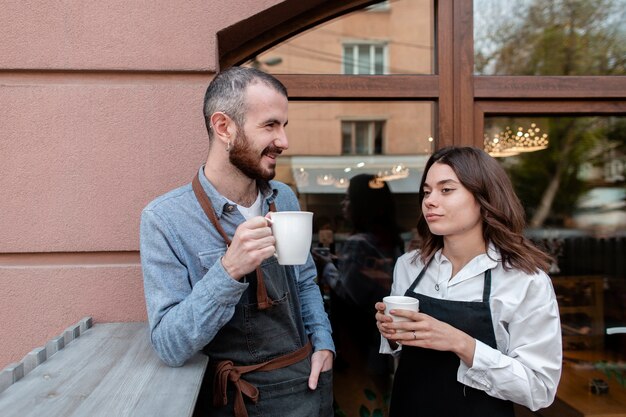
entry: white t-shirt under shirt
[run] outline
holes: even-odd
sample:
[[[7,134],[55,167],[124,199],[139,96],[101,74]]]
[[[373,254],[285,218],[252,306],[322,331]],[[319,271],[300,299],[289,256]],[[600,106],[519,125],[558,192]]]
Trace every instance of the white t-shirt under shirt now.
[[[482,301],[484,272],[491,268],[491,288],[490,305],[497,350],[477,340],[473,366],[469,369],[461,360],[456,379],[466,385],[485,391],[493,397],[509,400],[535,410],[545,407],[553,401],[560,378],[562,361],[562,344],[559,311],[551,280],[546,274],[540,271],[533,275],[516,270],[505,270],[501,263],[492,259],[500,259],[499,252],[491,245],[488,250],[491,258],[486,254],[479,255],[467,264],[451,280],[452,266],[448,259],[438,251],[414,291],[434,298],[459,301]],[[399,258],[395,267],[391,295],[403,295],[416,278],[424,266],[419,258],[413,263],[416,252],[412,251]],[[401,346],[393,352],[386,339],[382,338],[380,353],[399,353]],[[437,283],[440,291],[435,289]]]
[[[253,204],[249,207],[245,207],[237,204],[227,199],[231,204],[236,205],[239,211],[247,221],[248,220],[253,217],[262,215],[261,200],[261,192],[259,191],[256,199]]]

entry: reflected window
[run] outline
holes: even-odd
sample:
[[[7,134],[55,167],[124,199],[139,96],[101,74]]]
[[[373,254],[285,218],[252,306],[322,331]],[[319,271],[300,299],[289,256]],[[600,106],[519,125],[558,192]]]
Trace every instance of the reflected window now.
[[[342,124],[342,155],[379,155],[383,153],[383,133],[384,121],[344,121]]]
[[[349,43],[343,45],[343,68],[344,74],[351,75],[379,75],[384,74],[385,62],[384,63],[385,51],[385,45],[366,43]]]
[[[626,75],[626,0],[570,0],[542,1],[474,0],[474,29],[475,73],[488,75]]]

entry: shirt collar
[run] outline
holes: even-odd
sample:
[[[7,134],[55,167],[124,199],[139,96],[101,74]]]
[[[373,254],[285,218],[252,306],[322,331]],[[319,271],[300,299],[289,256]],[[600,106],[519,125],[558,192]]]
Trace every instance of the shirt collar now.
[[[486,270],[495,268],[501,260],[499,250],[490,242],[487,249],[487,253],[481,254],[477,256],[466,265],[459,272],[454,280],[472,277],[485,272]],[[439,249],[433,257],[433,262],[439,265],[445,262],[450,262],[442,253],[442,249]]]
[[[206,177],[204,173],[205,164],[199,168],[198,176],[202,187],[206,193],[219,220],[221,217],[227,206],[232,205],[229,201],[217,191],[213,185]],[[268,182],[258,180],[257,185],[262,194],[262,198],[266,203],[268,205],[274,201],[278,193],[277,189],[273,187],[272,181]],[[266,211],[266,207],[264,204],[263,209],[264,214]]]

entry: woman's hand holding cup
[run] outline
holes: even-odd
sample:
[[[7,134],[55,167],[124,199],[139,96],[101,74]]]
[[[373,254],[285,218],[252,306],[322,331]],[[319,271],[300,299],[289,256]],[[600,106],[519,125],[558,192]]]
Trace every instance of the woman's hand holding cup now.
[[[377,314],[376,314],[377,326],[383,337],[388,338],[393,337],[395,334],[405,332],[404,325],[399,323],[411,321],[412,314],[419,311],[419,300],[413,297],[403,296],[388,296],[383,298],[383,302],[376,303]]]

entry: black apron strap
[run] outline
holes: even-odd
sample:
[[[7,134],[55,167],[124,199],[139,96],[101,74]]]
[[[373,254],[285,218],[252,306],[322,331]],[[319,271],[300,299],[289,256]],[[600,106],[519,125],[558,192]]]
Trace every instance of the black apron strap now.
[[[416,278],[409,287],[406,292],[413,292],[418,283],[420,282],[424,275],[426,270],[432,261],[433,257],[431,257],[431,258],[425,265]]]

